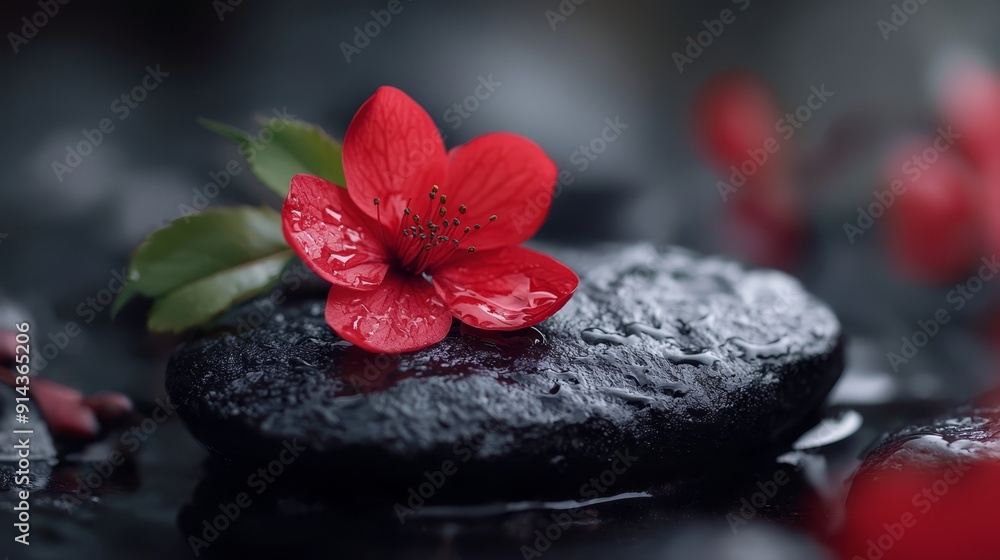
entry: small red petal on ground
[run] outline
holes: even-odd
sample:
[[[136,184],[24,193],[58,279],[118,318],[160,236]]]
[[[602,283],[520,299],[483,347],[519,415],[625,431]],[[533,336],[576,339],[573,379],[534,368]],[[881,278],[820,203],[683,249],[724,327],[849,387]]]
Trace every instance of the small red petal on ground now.
[[[53,381],[33,375],[28,385],[30,398],[36,405],[54,437],[89,439],[97,435],[100,427],[95,413],[83,403],[83,395],[79,391]],[[5,368],[0,367],[0,382],[15,386],[14,374]]]
[[[134,406],[130,398],[124,394],[107,391],[101,391],[88,396],[83,399],[83,404],[92,410],[102,424],[114,424],[122,421],[128,418],[134,410]]]
[[[72,388],[42,377],[32,374],[27,385],[30,399],[46,422],[53,437],[89,439],[95,437],[100,431],[97,412],[86,403],[82,393]],[[93,396],[93,405],[99,408],[99,413],[111,418],[117,417],[126,409],[131,412],[131,403],[126,396],[115,393],[100,393]],[[15,353],[16,341],[16,333],[8,330],[0,330],[0,363],[12,361]],[[0,367],[0,382],[13,387],[17,386],[14,372],[4,367]]]

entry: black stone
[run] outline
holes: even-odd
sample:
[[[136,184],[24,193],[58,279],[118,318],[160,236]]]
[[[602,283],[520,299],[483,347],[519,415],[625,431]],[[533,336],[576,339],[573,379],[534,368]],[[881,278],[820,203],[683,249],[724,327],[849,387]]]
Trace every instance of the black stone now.
[[[897,475],[903,467],[934,472],[959,463],[971,464],[980,461],[994,461],[1000,458],[1000,405],[966,405],[929,419],[915,422],[884,436],[878,444],[872,448],[859,468],[855,478],[869,482],[877,482],[881,477]]]
[[[1000,406],[994,405],[967,405],[928,419],[913,421],[904,427],[883,436],[867,455],[852,477],[850,490],[846,502],[846,510],[849,520],[872,507],[876,499],[885,502],[919,516],[928,513],[918,501],[911,501],[909,491],[899,491],[900,483],[909,484],[914,497],[932,490],[939,495],[937,486],[944,482],[946,489],[962,479],[975,465],[986,464],[995,465],[1000,456]],[[931,494],[932,500],[926,503],[938,502],[938,498]],[[858,525],[864,526],[865,521],[858,521]],[[887,515],[892,509],[885,509]],[[872,531],[876,538],[878,531]]]
[[[309,485],[315,492],[362,495],[384,491],[401,503],[450,463],[457,472],[416,503],[447,504],[451,502],[531,498],[586,499],[645,489],[712,470],[737,468],[754,457],[772,457],[805,430],[844,366],[841,327],[832,312],[787,275],[772,271],[748,271],[727,260],[700,257],[679,249],[660,252],[645,244],[556,254],[581,274],[580,290],[563,310],[536,328],[512,333],[476,333],[456,324],[445,342],[407,355],[369,355],[338,338],[323,321],[323,299],[306,297],[274,307],[267,299],[247,303],[207,333],[180,346],[168,366],[167,390],[195,436],[209,449],[241,469],[268,466],[291,442],[307,448],[282,477]]]

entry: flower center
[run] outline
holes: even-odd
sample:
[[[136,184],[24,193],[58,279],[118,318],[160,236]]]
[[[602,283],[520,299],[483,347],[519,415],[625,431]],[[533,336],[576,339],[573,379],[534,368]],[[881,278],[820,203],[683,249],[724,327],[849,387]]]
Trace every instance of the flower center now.
[[[395,237],[388,239],[383,236],[383,241],[387,254],[395,255],[399,267],[415,275],[420,275],[429,269],[441,264],[460,251],[472,253],[477,249],[469,243],[477,233],[498,219],[497,215],[491,215],[485,225],[478,223],[464,225],[460,216],[465,216],[468,210],[465,204],[458,205],[457,214],[449,218],[448,197],[444,194],[439,194],[439,187],[435,184],[431,189],[422,215],[415,212],[412,198],[407,200]],[[380,224],[380,199],[375,197],[374,203]]]

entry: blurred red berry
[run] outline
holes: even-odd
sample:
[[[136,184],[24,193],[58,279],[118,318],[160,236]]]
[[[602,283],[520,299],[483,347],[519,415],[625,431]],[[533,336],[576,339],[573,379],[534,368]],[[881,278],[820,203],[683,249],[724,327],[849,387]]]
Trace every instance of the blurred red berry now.
[[[979,260],[983,246],[977,199],[981,193],[977,185],[977,178],[957,152],[951,151],[940,136],[934,140],[924,139],[909,143],[888,160],[883,192],[891,192],[894,196],[885,206],[887,225],[885,237],[891,261],[906,275],[918,280],[934,283],[944,283],[962,279]]]

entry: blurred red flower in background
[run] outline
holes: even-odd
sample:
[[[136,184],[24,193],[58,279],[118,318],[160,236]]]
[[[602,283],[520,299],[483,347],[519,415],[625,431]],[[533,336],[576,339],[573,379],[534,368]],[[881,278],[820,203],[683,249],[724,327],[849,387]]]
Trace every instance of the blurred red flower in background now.
[[[961,279],[977,266],[981,256],[1000,250],[1000,75],[974,57],[965,56],[951,61],[946,72],[939,76],[941,133],[931,142],[902,144],[889,160],[888,187],[895,181],[906,189],[885,212],[889,217],[886,246],[893,261],[904,274],[921,281],[941,284]],[[943,131],[947,131],[947,142],[942,142]]]
[[[864,219],[871,220],[887,215],[884,239],[890,262],[904,275],[918,281],[940,284],[960,279],[976,265],[985,249],[1000,250],[1000,74],[973,58],[964,57],[951,64],[941,80],[940,108],[942,127],[950,135],[946,138],[902,139],[888,156],[880,182],[887,200],[878,202],[879,212]],[[733,250],[760,264],[788,269],[795,262],[804,244],[805,231],[811,217],[805,212],[798,157],[787,135],[778,134],[782,117],[777,103],[761,82],[746,72],[725,72],[708,81],[700,88],[693,112],[693,134],[699,151],[720,177],[716,185],[724,202],[726,239]]]
[[[933,139],[923,138],[905,143],[888,159],[883,184],[892,193],[884,205],[887,224],[885,233],[886,249],[891,262],[905,275],[915,280],[943,283],[959,280],[967,274],[970,268],[982,256],[983,236],[979,221],[980,204],[976,203],[981,190],[977,176],[961,155],[946,146],[940,135]]]
[[[726,240],[734,250],[763,265],[786,268],[793,264],[802,247],[805,226],[800,197],[794,177],[794,153],[777,130],[781,117],[777,104],[763,85],[748,73],[734,72],[719,75],[705,84],[700,91],[693,112],[692,127],[697,148],[719,175],[716,185],[726,208]]]

